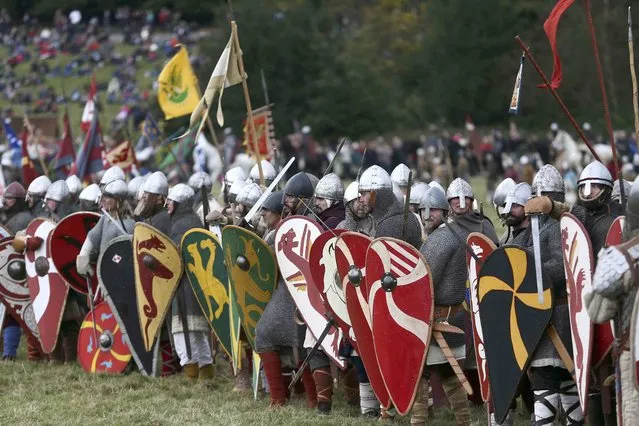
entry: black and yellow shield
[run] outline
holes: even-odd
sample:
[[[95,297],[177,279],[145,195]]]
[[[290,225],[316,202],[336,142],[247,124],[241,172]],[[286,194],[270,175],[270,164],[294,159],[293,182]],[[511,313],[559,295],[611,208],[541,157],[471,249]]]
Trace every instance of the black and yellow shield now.
[[[529,364],[531,357],[550,321],[552,314],[552,298],[550,281],[544,276],[543,283],[543,304],[539,302],[533,255],[521,248],[512,246],[496,248],[487,258],[480,271],[478,279],[478,295],[481,324],[483,330],[486,355],[488,366],[491,394],[497,422],[503,422],[521,379]]]

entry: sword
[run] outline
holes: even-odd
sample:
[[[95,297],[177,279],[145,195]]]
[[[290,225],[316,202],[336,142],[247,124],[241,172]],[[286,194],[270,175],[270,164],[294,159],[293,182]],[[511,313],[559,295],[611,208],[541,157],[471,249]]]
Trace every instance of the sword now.
[[[102,212],[109,221],[114,224],[119,231],[122,232],[123,235],[129,235],[129,233],[119,224],[117,222],[103,207],[101,210]]]
[[[296,383],[300,378],[304,370],[309,363],[312,357],[319,348],[323,341],[326,336],[335,322],[332,319],[327,322],[325,329],[324,329],[311,350],[307,355],[302,363],[300,367],[293,377],[288,387],[289,390],[293,389]]]
[[[275,189],[279,182],[295,160],[295,157],[292,157],[284,167],[262,195],[255,204],[243,218],[248,224],[252,218],[261,208],[261,207],[268,197],[273,191]]]
[[[439,331],[439,324],[435,324],[433,328],[432,336],[434,337],[439,347],[440,347],[446,358],[463,387],[465,391],[468,395],[472,395],[473,391],[471,386],[453,354],[444,337],[443,336],[442,331]]]
[[[179,290],[176,295],[177,299],[180,320],[182,324],[182,330],[184,335],[186,354],[187,352],[187,358],[191,361],[192,352],[190,342],[190,335],[186,315],[186,307],[184,299],[184,292],[185,292],[183,283],[180,283]]]
[[[541,250],[540,246],[539,225],[539,215],[532,215],[531,220],[531,227],[533,242],[533,250],[535,266],[535,271],[537,286],[538,300],[540,305],[543,305],[544,301],[543,288],[543,279],[541,267]]]
[[[96,348],[99,348],[99,343],[97,335],[97,331],[95,321],[94,307],[93,294],[90,277],[88,274],[85,278],[88,290],[88,295],[90,311],[91,311],[92,319],[93,330]]]
[[[574,363],[570,356],[569,352],[561,339],[555,327],[551,323],[547,330],[549,338],[555,347],[560,357],[566,368],[571,375],[574,381],[575,375],[575,370]]]
[[[330,172],[333,166],[335,161],[339,155],[344,144],[346,140],[346,137],[342,137],[340,141],[335,153],[335,154],[327,167],[324,172],[324,176]]]

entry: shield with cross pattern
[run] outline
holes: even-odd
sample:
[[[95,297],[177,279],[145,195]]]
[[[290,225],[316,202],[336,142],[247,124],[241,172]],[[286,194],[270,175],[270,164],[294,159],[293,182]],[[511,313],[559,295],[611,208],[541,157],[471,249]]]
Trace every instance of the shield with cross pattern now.
[[[533,353],[540,341],[551,319],[553,303],[550,282],[544,274],[543,281],[543,302],[538,296],[533,254],[523,249],[513,246],[505,246],[496,249],[487,257],[479,273],[477,296],[482,327],[484,331],[484,342],[489,374],[491,397],[494,405],[495,417],[498,423],[502,423],[508,412],[510,405],[516,394],[519,383],[527,369]]]

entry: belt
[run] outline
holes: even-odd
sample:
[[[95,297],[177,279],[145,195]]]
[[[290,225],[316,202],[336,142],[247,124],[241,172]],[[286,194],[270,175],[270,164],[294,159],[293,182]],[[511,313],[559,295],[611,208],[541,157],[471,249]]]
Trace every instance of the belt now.
[[[455,315],[459,312],[464,310],[462,303],[457,305],[446,306],[442,305],[436,305],[434,309],[434,320],[440,319],[444,319],[446,320]]]

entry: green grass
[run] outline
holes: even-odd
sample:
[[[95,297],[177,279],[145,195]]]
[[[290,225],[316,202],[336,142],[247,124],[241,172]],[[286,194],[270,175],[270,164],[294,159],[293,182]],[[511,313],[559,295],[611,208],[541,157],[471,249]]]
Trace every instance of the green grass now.
[[[136,372],[121,376],[93,375],[86,373],[77,365],[61,366],[23,361],[9,362],[0,362],[0,395],[3,402],[0,406],[0,424],[94,424],[98,425],[131,424],[171,425],[176,424],[209,424],[242,425],[250,424],[305,425],[317,424],[328,425],[353,425],[378,424],[379,420],[360,417],[358,409],[345,405],[339,384],[335,394],[333,411],[330,416],[321,416],[307,408],[304,395],[296,396],[283,408],[271,410],[268,406],[268,396],[261,396],[257,401],[253,400],[252,394],[232,392],[233,382],[229,365],[218,359],[215,378],[208,384],[191,384],[181,376],[166,378],[146,378]],[[454,425],[454,415],[449,409],[439,409],[430,425]],[[471,407],[474,425],[485,425],[485,412],[483,407]],[[402,425],[410,423],[408,417],[396,418],[392,423]],[[516,424],[527,424],[527,415],[521,414]],[[24,350],[20,355],[24,360]]]

